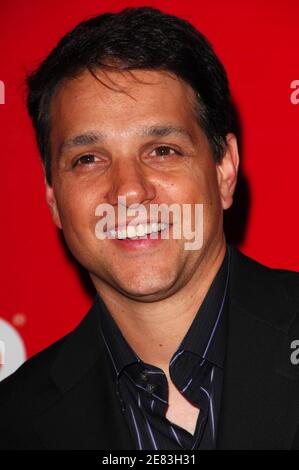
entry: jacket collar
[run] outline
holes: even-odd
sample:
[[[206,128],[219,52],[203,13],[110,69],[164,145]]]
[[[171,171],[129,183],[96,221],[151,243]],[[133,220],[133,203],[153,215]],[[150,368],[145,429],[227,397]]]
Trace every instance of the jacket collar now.
[[[58,449],[79,450],[136,449],[133,440],[119,404],[109,359],[100,334],[99,312],[95,301],[90,310],[76,329],[66,337],[53,364],[51,372],[51,383],[42,402],[42,413],[35,419],[34,426],[44,446],[49,449]]]
[[[97,295],[94,300],[93,304],[88,312],[76,329],[68,335],[60,350],[56,360],[53,364],[51,373],[54,381],[59,389],[64,393],[66,392],[82,379],[99,358],[103,357],[104,349],[104,345],[101,340],[100,329],[100,323],[99,312],[96,301]]]

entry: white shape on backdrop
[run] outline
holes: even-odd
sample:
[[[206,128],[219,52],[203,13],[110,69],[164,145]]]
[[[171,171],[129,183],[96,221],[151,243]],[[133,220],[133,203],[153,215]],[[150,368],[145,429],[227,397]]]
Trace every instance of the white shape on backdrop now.
[[[0,381],[8,376],[21,366],[26,359],[26,352],[24,343],[20,335],[16,329],[8,322],[2,318],[0,318]]]

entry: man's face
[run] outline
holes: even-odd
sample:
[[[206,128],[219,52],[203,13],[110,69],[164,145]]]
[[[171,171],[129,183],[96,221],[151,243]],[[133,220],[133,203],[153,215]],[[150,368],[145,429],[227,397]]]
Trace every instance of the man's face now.
[[[57,91],[52,101],[51,114],[52,186],[47,185],[47,200],[52,212],[55,223],[62,229],[68,246],[77,259],[89,272],[97,289],[103,282],[132,298],[147,301],[159,300],[174,293],[184,286],[213,253],[223,244],[222,211],[231,204],[237,164],[233,162],[234,152],[228,151],[221,165],[215,165],[207,138],[199,126],[194,109],[195,95],[190,86],[173,75],[156,71],[134,70],[134,73],[98,72],[97,76],[111,88],[104,86],[87,71],[74,80],[65,81]],[[127,206],[143,204],[147,210],[147,222],[150,222],[150,204],[190,204],[194,215],[195,204],[203,204],[203,246],[196,250],[185,250],[185,239],[172,239],[172,227],[169,228],[169,239],[122,240],[112,239],[99,240],[94,233],[98,218],[95,214],[96,207],[103,203],[113,205],[117,216],[119,195],[125,197]]]

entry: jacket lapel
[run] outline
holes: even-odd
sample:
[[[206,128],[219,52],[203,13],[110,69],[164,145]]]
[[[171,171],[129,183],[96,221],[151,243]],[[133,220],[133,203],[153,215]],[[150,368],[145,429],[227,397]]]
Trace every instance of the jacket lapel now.
[[[293,339],[299,338],[299,330],[298,319],[299,303],[292,303],[291,298],[284,286],[269,268],[263,266],[232,248],[229,302],[228,337],[220,419],[218,438],[218,449],[287,449],[291,447],[299,421],[299,408],[298,404],[299,388],[299,369],[290,362],[290,344]]]
[[[129,429],[123,415],[118,398],[116,394],[114,378],[99,329],[99,314],[95,303],[77,329],[67,337],[60,350],[53,366],[51,379],[46,388],[42,402],[39,406],[42,411],[36,419],[34,425],[44,447],[51,449],[84,449],[88,450],[123,449],[131,449],[135,448]]]

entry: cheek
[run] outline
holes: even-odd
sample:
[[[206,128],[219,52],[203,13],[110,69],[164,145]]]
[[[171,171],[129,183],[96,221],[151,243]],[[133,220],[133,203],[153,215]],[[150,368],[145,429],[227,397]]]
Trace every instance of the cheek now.
[[[188,192],[194,196],[194,199],[199,198],[201,202],[209,207],[214,207],[218,200],[218,191],[217,174],[215,164],[212,162],[210,162],[211,157],[209,157],[206,164],[201,168],[195,168],[191,176],[189,183],[186,183],[186,187]]]
[[[157,176],[156,174],[154,178],[151,178],[151,183],[155,186],[158,198],[162,202],[172,201],[173,202],[184,202],[184,198],[190,193],[190,188],[192,188],[191,192],[193,192],[197,185],[196,180],[190,169],[182,166],[181,170],[177,170],[174,172],[164,173]]]
[[[213,194],[209,178],[200,171],[195,171],[187,174],[182,172],[182,174],[171,180],[160,182],[159,187],[159,199],[163,202],[170,202],[182,204],[185,203],[208,203],[208,202]]]
[[[88,191],[78,188],[74,189],[70,187],[65,186],[60,188],[57,197],[57,204],[64,232],[65,231],[75,231],[76,233],[80,233],[88,228],[92,229],[96,222],[95,209],[98,203],[99,198],[94,191]]]
[[[194,231],[201,219],[203,223],[204,239],[210,236],[211,233],[215,232],[220,220],[222,211],[218,188],[217,179],[215,168],[211,165],[204,169],[198,168],[194,168],[188,174],[184,173],[179,177],[161,186],[160,198],[161,202],[184,204],[192,204],[191,215],[192,222],[186,221],[181,220],[188,225],[190,223]],[[203,204],[202,209],[195,210],[194,204]]]

